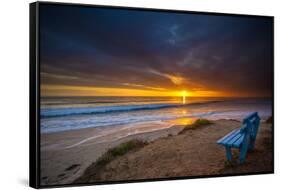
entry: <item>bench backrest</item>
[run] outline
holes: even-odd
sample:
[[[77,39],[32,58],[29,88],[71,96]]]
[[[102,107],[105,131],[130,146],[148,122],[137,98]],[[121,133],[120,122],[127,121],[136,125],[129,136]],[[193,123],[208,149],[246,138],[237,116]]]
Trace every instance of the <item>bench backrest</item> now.
[[[257,134],[260,122],[260,117],[259,117],[257,112],[255,112],[249,115],[245,118],[244,117],[243,123],[243,127],[241,128],[241,132],[244,132],[249,133],[250,137],[250,138],[255,139]]]

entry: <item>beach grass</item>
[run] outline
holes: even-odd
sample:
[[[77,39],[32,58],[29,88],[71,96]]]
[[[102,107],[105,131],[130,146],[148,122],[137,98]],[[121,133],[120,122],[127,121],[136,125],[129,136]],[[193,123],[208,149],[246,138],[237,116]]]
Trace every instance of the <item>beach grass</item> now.
[[[200,127],[212,124],[213,123],[209,120],[200,118],[201,119],[198,119],[190,125],[183,126],[185,127],[183,129],[179,134],[185,133],[184,132],[188,130],[198,129],[196,128]]]
[[[129,141],[128,141],[121,144],[117,146],[110,149],[106,152],[94,163],[86,170],[84,175],[76,180],[77,182],[85,180],[85,179],[82,178],[86,178],[90,176],[95,175],[95,173],[97,173],[109,163],[119,156],[122,156],[129,152],[136,150],[143,147],[149,143],[140,140],[134,139]],[[91,172],[94,171],[94,173]]]
[[[148,143],[138,140],[134,139],[136,140],[131,140],[127,142],[125,142],[115,147],[110,149],[97,160],[96,165],[100,165],[103,166],[107,164],[113,160],[115,158],[119,156],[121,156],[125,154],[130,151],[135,150],[142,147],[146,145]]]
[[[196,127],[194,128],[204,125],[208,125],[212,123],[212,122],[206,119],[198,119],[193,123],[193,127]]]

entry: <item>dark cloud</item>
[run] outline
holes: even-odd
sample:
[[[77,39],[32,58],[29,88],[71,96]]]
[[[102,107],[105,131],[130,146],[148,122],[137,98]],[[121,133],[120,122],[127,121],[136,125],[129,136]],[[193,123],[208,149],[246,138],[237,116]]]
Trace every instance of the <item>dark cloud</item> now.
[[[273,42],[272,19],[265,17],[243,17],[208,15],[156,12],[149,11],[125,10],[68,6],[40,5],[40,51],[42,70],[42,84],[60,84],[88,86],[90,85],[104,87],[120,87],[145,88],[145,86],[173,89],[193,89],[199,88],[230,92],[236,94],[247,94],[253,96],[270,96],[272,91],[272,71],[273,61],[272,52]],[[176,84],[171,78],[172,76],[184,79]]]

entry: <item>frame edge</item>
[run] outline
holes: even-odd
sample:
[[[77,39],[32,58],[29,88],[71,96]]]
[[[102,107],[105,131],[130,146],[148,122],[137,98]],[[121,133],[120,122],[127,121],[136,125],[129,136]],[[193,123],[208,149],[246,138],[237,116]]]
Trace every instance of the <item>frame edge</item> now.
[[[37,124],[37,108],[36,104],[37,104],[36,100],[37,92],[37,81],[36,83],[37,75],[37,56],[38,58],[37,51],[38,47],[37,43],[38,23],[38,2],[34,2],[29,4],[29,73],[29,112],[29,186],[35,188],[39,188],[39,184],[40,180],[39,175],[40,172],[38,158],[38,144],[37,138],[38,140],[37,128],[36,130]]]

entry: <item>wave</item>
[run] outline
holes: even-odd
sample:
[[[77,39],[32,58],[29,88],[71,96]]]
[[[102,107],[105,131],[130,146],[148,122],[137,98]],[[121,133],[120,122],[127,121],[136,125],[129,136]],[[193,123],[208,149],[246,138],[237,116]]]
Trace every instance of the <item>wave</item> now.
[[[147,99],[141,98],[143,99],[134,99],[130,98],[124,99],[120,97],[118,98],[112,99],[102,99],[90,100],[84,99],[80,100],[76,99],[65,99],[59,100],[60,99],[51,100],[42,98],[41,104],[46,105],[56,106],[57,105],[73,105],[80,104],[78,105],[88,104],[92,104],[117,103],[138,103],[157,102],[163,102],[167,101],[167,99],[159,98]],[[174,101],[179,101],[179,99],[175,99]],[[173,101],[173,99],[169,100],[172,101]]]
[[[139,116],[126,117],[119,117],[118,120],[105,119],[101,120],[102,119],[97,119],[94,117],[88,117],[77,120],[69,120],[66,118],[60,119],[62,118],[53,118],[57,120],[44,120],[41,124],[41,133],[52,133],[56,132],[74,130],[86,128],[101,127],[113,127],[120,126],[124,129],[125,128],[129,129],[133,126],[122,126],[122,125],[137,123],[149,122],[162,121],[172,120],[180,118],[187,118],[206,117],[220,113],[218,112],[203,112],[201,113],[195,113],[187,114],[183,116],[169,115],[157,115],[151,114]],[[110,118],[110,115],[105,117]]]
[[[184,106],[198,105],[214,103],[221,102],[219,101],[208,101],[210,102],[206,102],[202,103],[202,102],[186,104],[153,104],[133,105],[112,106],[102,106],[94,107],[64,108],[45,108],[41,109],[40,114],[41,118],[59,117],[75,115],[95,114],[99,114],[115,112],[127,112],[132,111],[149,110],[160,109],[169,108],[186,107]]]
[[[94,104],[109,103],[117,103],[114,101],[88,101],[84,102],[75,102],[71,104],[82,104],[80,105],[87,104]],[[56,105],[54,106],[59,105],[68,105],[71,103],[67,102],[42,102],[43,105]]]

